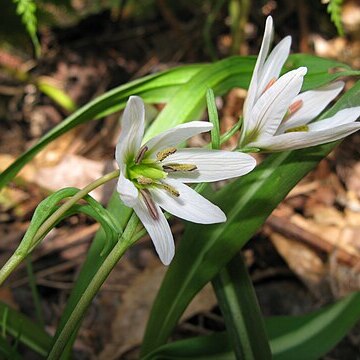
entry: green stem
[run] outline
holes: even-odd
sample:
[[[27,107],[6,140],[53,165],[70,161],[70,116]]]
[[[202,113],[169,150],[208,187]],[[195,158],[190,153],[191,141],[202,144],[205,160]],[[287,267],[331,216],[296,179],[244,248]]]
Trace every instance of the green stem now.
[[[91,183],[81,190],[68,200],[55,211],[39,228],[36,234],[33,239],[33,244],[30,250],[31,252],[33,249],[42,238],[57,222],[70,208],[86,195],[96,188],[113,179],[119,176],[119,169],[105,175]]]
[[[240,53],[240,48],[243,42],[244,38],[244,29],[249,15],[250,5],[251,5],[249,0],[231,0],[229,4],[229,10],[231,25],[232,42],[231,53],[232,55],[236,55]]]
[[[31,244],[26,252],[20,251],[15,252],[0,270],[0,286],[7,278],[24,259],[38,244],[47,233],[68,210],[81,199],[90,192],[96,188],[113,179],[119,176],[119,169],[112,172],[105,175],[91,183],[81,190],[68,200],[62,205],[50,216],[47,219],[39,228],[35,236],[31,239]]]
[[[225,1],[223,0],[219,0],[215,2],[214,1],[213,9],[211,9],[206,19],[205,26],[204,24],[203,31],[203,35],[205,46],[209,56],[211,57],[212,61],[214,61],[218,60],[218,59],[211,35],[211,29],[216,19],[216,18],[220,11]],[[212,2],[209,2],[210,7],[211,6]]]
[[[134,243],[134,238],[138,238],[134,235],[139,222],[138,217],[133,213],[124,232],[119,240],[100,267],[95,275],[82,295],[55,342],[48,356],[48,360],[56,360],[60,358],[62,353],[68,342],[71,338],[79,323],[82,319],[86,310],[113,268],[127,249]]]
[[[44,323],[44,318],[42,313],[40,297],[38,291],[36,281],[36,277],[33,270],[32,261],[30,256],[26,257],[26,267],[30,286],[34,304],[36,313],[36,316],[39,324],[44,328],[45,322]]]

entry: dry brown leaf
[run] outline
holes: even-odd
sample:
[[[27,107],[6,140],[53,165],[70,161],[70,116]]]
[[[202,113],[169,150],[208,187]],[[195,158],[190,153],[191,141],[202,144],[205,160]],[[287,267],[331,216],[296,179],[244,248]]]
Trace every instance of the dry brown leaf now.
[[[135,347],[141,343],[143,336],[148,316],[152,305],[166,271],[166,267],[162,266],[156,266],[146,270],[137,276],[124,295],[122,303],[117,310],[117,314],[112,325],[112,339],[99,356],[99,360],[113,360],[121,358],[121,355]],[[208,285],[196,296],[183,315],[182,320],[189,318],[200,312],[211,310],[216,305],[216,300],[210,285]]]
[[[346,224],[346,220],[345,220],[343,215],[340,211],[333,207],[330,207],[322,205],[318,205],[313,208],[314,220],[316,222],[321,225],[334,225],[338,227],[344,227]]]
[[[61,188],[68,187],[73,187],[82,188],[86,186],[91,182],[97,179],[103,175],[105,171],[105,167],[109,164],[103,162],[90,160],[80,156],[67,153],[57,165],[50,167],[45,167],[39,168],[34,182],[38,185],[49,190],[55,191]],[[90,194],[99,200],[101,199],[102,189],[98,188]]]
[[[18,305],[15,300],[13,296],[12,290],[8,287],[5,286],[0,288],[0,301],[4,302],[5,303],[14,309],[19,309]]]
[[[326,265],[317,252],[311,249],[310,247],[295,240],[287,238],[277,233],[272,233],[269,237],[279,253],[285,260],[288,264],[290,268],[309,288],[318,298],[327,298],[329,295],[329,288],[327,282],[327,269]]]

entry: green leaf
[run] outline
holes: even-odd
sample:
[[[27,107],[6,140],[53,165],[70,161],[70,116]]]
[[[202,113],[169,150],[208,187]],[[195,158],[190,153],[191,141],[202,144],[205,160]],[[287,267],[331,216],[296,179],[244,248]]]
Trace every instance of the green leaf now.
[[[36,6],[35,1],[31,0],[12,0],[17,6],[16,13],[21,17],[22,21],[25,26],[28,33],[29,34],[34,46],[36,55],[38,58],[40,55],[41,50],[39,41],[37,35],[37,25],[36,10]]]
[[[1,325],[2,333],[9,334],[18,339],[19,341],[27,346],[41,355],[46,356],[47,353],[51,345],[52,338],[36,323],[24,315],[13,309],[4,303],[0,302],[0,313]]]
[[[227,214],[227,222],[218,225],[204,226],[196,224],[188,224],[185,233],[172,263],[169,268],[158,294],[152,309],[146,331],[142,351],[144,355],[166,342],[177,322],[191,300],[200,289],[218,273],[255,233],[274,209],[297,183],[304,176],[317,165],[317,163],[333,149],[336,143],[331,143],[318,147],[271,155],[251,173],[227,185],[217,193],[208,193],[208,199],[218,205]],[[329,116],[344,108],[360,105],[360,81],[350,90],[328,111],[322,117]]]
[[[328,59],[302,54],[292,54],[288,59],[283,68],[283,72],[286,72],[292,69],[304,66],[308,68],[308,72],[304,79],[304,83],[302,89],[302,91],[310,90],[335,80],[341,76],[360,76],[360,71],[356,70],[352,70],[350,66],[345,64]]]
[[[212,89],[208,89],[206,93],[206,97],[208,112],[210,122],[213,124],[213,128],[211,131],[211,135],[212,149],[219,149],[220,147],[220,127],[217,108],[216,106],[215,97],[214,93]]]
[[[58,104],[68,111],[72,112],[76,110],[76,105],[69,95],[68,95],[62,90],[58,87],[54,85],[42,78],[40,78],[37,83],[38,89],[50,98],[56,103]]]
[[[327,11],[330,15],[331,21],[335,24],[337,31],[340,36],[344,36],[344,31],[341,20],[342,6],[343,0],[330,0],[327,7]]]
[[[2,359],[21,360],[22,358],[20,355],[13,346],[10,345],[4,338],[0,337],[0,359]]]
[[[240,254],[236,254],[234,258],[215,276],[212,282],[225,323],[229,339],[236,354],[237,359],[248,360],[262,360],[271,359],[271,352],[268,341],[264,322],[253,286],[245,264]]]
[[[323,356],[335,346],[360,319],[360,291],[350,295],[334,304],[306,315],[298,316],[285,316],[271,317],[265,320],[266,327],[270,340],[273,360],[316,360]],[[225,360],[236,360],[235,355],[232,350],[232,345],[226,333],[222,332],[175,342],[161,346],[143,359],[152,360],[158,359],[167,360],[177,359],[188,360],[210,359]]]

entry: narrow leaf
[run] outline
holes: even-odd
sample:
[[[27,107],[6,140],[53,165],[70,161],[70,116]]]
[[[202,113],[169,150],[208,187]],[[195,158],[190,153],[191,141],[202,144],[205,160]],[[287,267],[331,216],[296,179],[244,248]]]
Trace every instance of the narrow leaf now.
[[[298,316],[285,316],[271,317],[264,320],[269,337],[273,360],[316,360],[325,355],[339,342],[360,319],[360,291],[350,295],[334,304],[306,315]],[[157,359],[168,360],[177,359],[188,360],[207,359],[232,360],[236,359],[230,340],[224,331],[207,336],[202,336],[174,342],[160,347],[144,358],[144,360],[153,360]]]
[[[45,356],[50,348],[52,339],[38,324],[34,322],[24,315],[11,308],[7,305],[1,302],[0,303],[0,318],[2,322],[1,327],[5,330],[6,334],[9,334],[16,338],[18,337],[20,342],[24,344],[41,355]],[[3,315],[6,313],[6,316]]]
[[[235,353],[238,359],[250,360],[263,359],[261,360],[271,359],[271,352],[268,341],[263,319],[252,282],[243,259],[238,253],[214,278],[212,282],[218,301],[221,310],[224,317],[227,333]]]
[[[214,125],[211,131],[211,137],[212,149],[219,149],[220,147],[220,127],[217,108],[216,106],[215,97],[214,93],[212,89],[208,89],[206,93],[207,106],[209,118],[210,122]]]

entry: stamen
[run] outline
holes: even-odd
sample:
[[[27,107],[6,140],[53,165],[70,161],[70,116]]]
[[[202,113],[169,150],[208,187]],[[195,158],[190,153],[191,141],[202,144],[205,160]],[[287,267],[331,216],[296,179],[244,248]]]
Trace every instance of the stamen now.
[[[264,93],[275,83],[277,79],[275,77],[273,78],[272,78],[266,86],[264,90],[263,89],[263,93]]]
[[[144,185],[148,185],[153,183],[153,180],[150,178],[144,176],[140,176],[136,178],[136,180],[139,184]]]
[[[290,105],[288,109],[287,116],[289,116],[293,114],[299,110],[302,106],[303,104],[303,100],[298,100],[296,101],[292,104]]]
[[[306,125],[302,125],[304,126],[300,126],[292,128],[291,128],[285,131],[285,133],[294,132],[307,132],[309,131],[309,127]]]
[[[168,147],[170,148],[165,148],[165,149],[157,153],[156,156],[158,161],[162,161],[170,155],[175,153],[178,150],[174,147]]]
[[[159,218],[159,216],[158,211],[152,198],[148,190],[146,189],[141,189],[139,190],[142,195],[147,208],[148,209],[151,216],[154,220],[158,220]]]
[[[170,172],[182,171],[187,172],[193,171],[197,169],[197,166],[194,164],[165,164],[167,165],[163,165],[163,170],[169,173]]]
[[[141,147],[138,152],[135,158],[135,164],[139,164],[144,157],[145,154],[148,149],[149,148],[145,145]]]
[[[156,183],[154,185],[165,190],[171,194],[171,195],[175,197],[179,197],[180,195],[180,194],[175,188],[170,185],[163,183]]]

